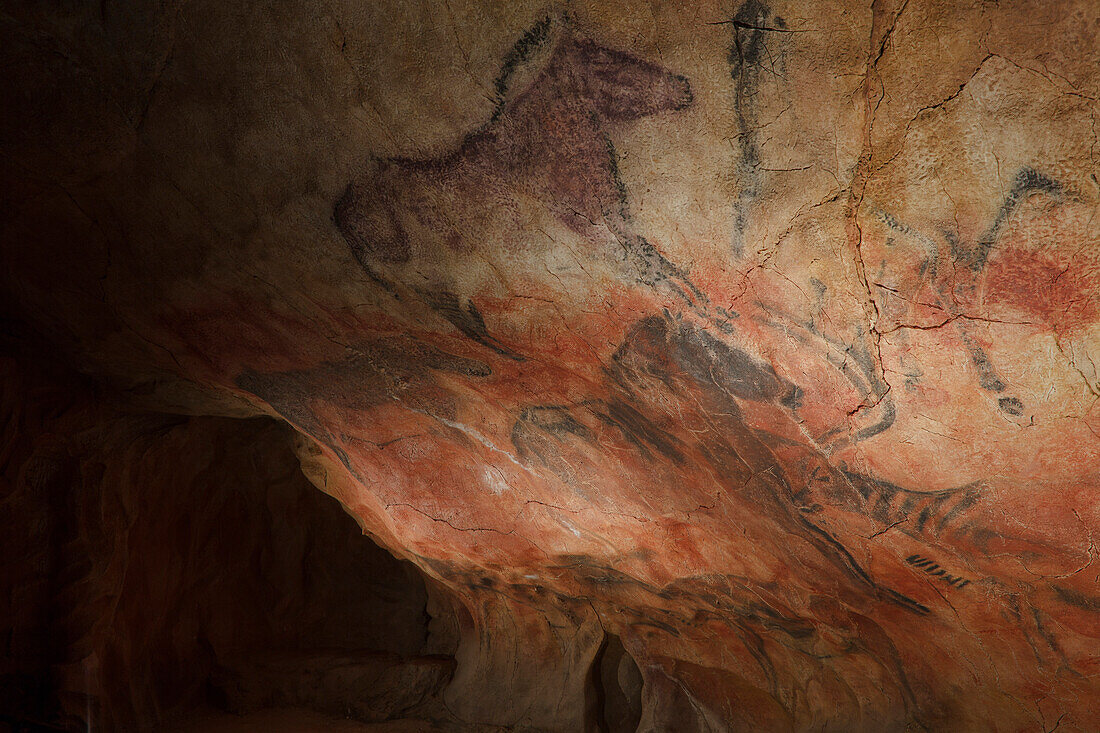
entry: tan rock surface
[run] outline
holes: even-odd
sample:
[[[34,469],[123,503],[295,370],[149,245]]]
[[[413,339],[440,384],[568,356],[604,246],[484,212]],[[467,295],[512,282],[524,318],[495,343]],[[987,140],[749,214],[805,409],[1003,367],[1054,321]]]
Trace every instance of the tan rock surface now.
[[[438,584],[459,632],[454,677],[441,695],[447,724],[561,730],[639,725],[641,730],[1093,730],[1100,717],[1100,595],[1097,566],[1100,358],[1097,126],[1100,109],[1100,7],[1092,2],[659,3],[167,3],[155,9],[109,3],[50,10],[14,3],[4,10],[3,190],[3,287],[12,318],[65,354],[69,364],[125,393],[131,409],[229,417],[275,415],[304,435],[296,450],[307,477],[343,504],[368,534]]]

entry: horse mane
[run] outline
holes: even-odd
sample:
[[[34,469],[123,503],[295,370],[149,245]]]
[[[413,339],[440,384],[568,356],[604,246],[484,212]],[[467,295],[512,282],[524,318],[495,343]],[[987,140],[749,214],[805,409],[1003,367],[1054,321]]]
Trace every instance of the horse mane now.
[[[498,75],[494,81],[495,105],[492,115],[492,120],[496,120],[503,111],[515,80],[516,72],[525,66],[539,50],[543,48],[556,34],[551,33],[557,19],[561,23],[567,22],[567,18],[560,14],[549,14],[535,23],[519,38],[504,57]]]

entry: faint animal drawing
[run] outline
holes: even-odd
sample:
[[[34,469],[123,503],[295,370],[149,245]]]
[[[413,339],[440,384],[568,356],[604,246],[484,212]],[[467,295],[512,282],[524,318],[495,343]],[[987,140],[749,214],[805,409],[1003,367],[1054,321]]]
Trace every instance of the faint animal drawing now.
[[[1008,389],[1008,385],[1000,376],[982,347],[971,334],[964,320],[959,318],[958,295],[970,295],[975,287],[972,279],[960,278],[955,270],[947,271],[952,261],[964,266],[975,276],[983,271],[995,249],[997,241],[1007,221],[1029,194],[1039,193],[1058,198],[1065,193],[1060,183],[1031,168],[1023,167],[1016,173],[1011,188],[1004,198],[993,221],[972,245],[961,241],[952,232],[946,231],[942,235],[948,247],[946,253],[935,238],[927,235],[902,222],[892,214],[882,211],[877,212],[879,220],[888,228],[897,234],[915,240],[927,251],[921,266],[921,275],[928,277],[934,286],[936,305],[941,308],[951,321],[978,374],[979,386],[985,391],[1000,395]],[[1004,396],[997,399],[998,408],[1009,415],[1021,416],[1026,407],[1018,397]],[[948,261],[945,254],[950,254],[952,260]]]
[[[680,288],[698,293],[681,272],[631,229],[625,191],[618,173],[616,153],[607,132],[611,126],[688,106],[693,100],[688,80],[659,66],[576,35],[568,18],[547,18],[530,29],[507,55],[496,88],[500,99],[488,123],[468,136],[456,150],[425,159],[396,158],[368,160],[335,204],[334,221],[364,271],[397,298],[410,291],[470,338],[502,355],[521,360],[516,351],[490,336],[479,310],[468,299],[473,288],[461,281],[474,269],[477,255],[488,263],[504,242],[485,240],[495,233],[528,230],[533,208],[558,220],[590,242],[595,256],[626,256],[643,282],[681,280]],[[514,78],[538,57],[547,57],[537,75],[519,90]]]

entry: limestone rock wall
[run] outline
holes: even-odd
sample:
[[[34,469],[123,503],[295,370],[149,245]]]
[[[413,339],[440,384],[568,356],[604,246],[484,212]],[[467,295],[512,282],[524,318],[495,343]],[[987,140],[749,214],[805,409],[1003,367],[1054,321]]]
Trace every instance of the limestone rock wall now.
[[[266,419],[240,420],[133,413],[121,398],[103,393],[61,371],[10,358],[3,360],[3,401],[6,415],[0,500],[6,520],[0,617],[3,628],[0,716],[12,724],[102,730],[154,730],[194,709],[221,705],[240,712],[291,704],[371,721],[397,717],[434,697],[453,673],[453,641],[444,636],[429,642],[428,594],[421,576],[363,537],[354,520],[303,478],[286,430]]]
[[[574,2],[192,2],[5,8],[3,151],[3,290],[10,312],[88,374],[153,413],[278,417],[303,436],[296,453],[309,480],[342,503],[364,529],[439,585],[457,665],[443,697],[453,724],[569,731],[636,719],[640,730],[1090,730],[1100,718],[1096,486],[1100,247],[1096,234],[1100,8],[1093,2]]]

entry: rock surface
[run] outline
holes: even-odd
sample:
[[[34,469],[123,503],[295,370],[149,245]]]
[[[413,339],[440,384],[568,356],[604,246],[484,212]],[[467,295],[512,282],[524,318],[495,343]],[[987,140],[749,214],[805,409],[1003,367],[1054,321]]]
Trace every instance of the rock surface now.
[[[3,289],[13,343],[44,341],[147,423],[126,440],[163,431],[163,413],[185,414],[195,437],[163,465],[183,465],[233,419],[268,414],[292,425],[304,475],[345,507],[368,535],[426,575],[447,649],[401,649],[401,655],[454,654],[453,676],[425,715],[445,725],[550,730],[1092,730],[1100,716],[1100,582],[1095,562],[1100,464],[1100,238],[1097,234],[1100,7],[1088,0],[1020,3],[578,2],[562,7],[535,2],[192,2],[43,6],[13,3],[3,10],[3,197]],[[121,447],[100,461],[115,486],[136,458]],[[149,491],[143,505],[172,519],[171,500]],[[41,397],[14,390],[11,409]],[[290,693],[278,705],[314,704]]]
[[[2,541],[0,624],[7,631],[2,648],[0,715],[20,723],[57,724],[77,729],[148,730],[212,697],[238,713],[265,707],[299,705],[343,716],[351,708],[358,720],[379,721],[428,705],[452,675],[455,635],[430,630],[429,592],[418,572],[369,542],[335,501],[316,490],[303,476],[290,445],[290,431],[268,420],[145,414],[56,368],[26,369],[27,353],[0,361],[6,415],[0,500],[9,523]]]

